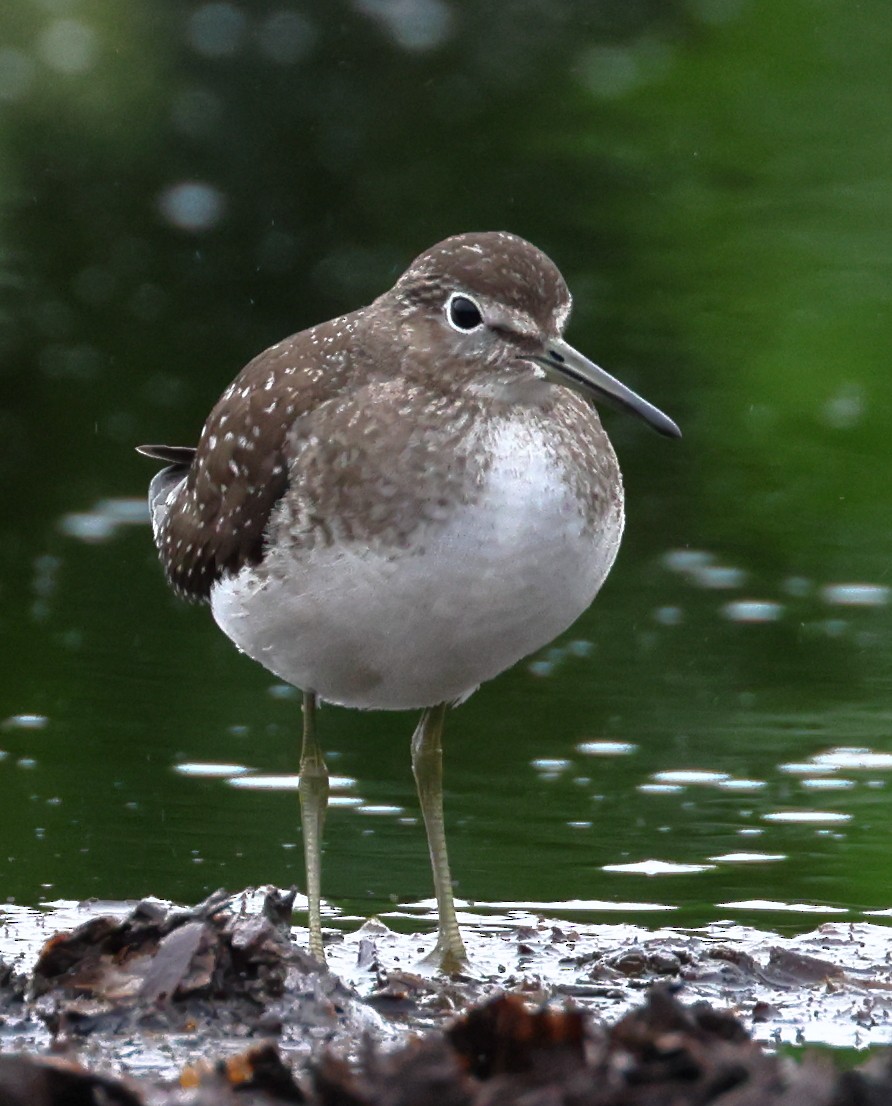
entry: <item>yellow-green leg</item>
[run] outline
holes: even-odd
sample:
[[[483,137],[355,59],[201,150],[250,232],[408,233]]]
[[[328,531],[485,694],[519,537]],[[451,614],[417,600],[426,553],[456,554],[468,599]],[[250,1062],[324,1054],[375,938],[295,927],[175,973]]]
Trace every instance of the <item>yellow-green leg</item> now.
[[[412,739],[412,766],[427,834],[438,910],[438,936],[436,945],[430,957],[445,972],[457,971],[466,965],[467,957],[456,917],[444,827],[442,784],[442,747],[441,740],[447,706],[442,704],[424,710]]]
[[[316,700],[314,693],[306,692],[303,696],[303,735],[300,768],[299,793],[306,873],[308,904],[309,950],[312,956],[324,964],[325,960],[322,939],[320,901],[321,891],[321,843],[329,793],[329,776],[320,745],[317,743],[315,726]]]

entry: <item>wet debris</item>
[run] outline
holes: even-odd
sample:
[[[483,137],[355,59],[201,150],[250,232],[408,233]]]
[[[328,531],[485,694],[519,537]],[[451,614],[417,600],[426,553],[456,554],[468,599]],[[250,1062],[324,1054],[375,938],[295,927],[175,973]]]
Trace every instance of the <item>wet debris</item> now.
[[[706,1106],[879,1106],[892,1101],[892,1060],[887,1053],[852,1071],[838,1072],[825,1058],[806,1057],[802,1063],[766,1051],[731,1014],[705,1003],[683,1006],[669,988],[655,988],[637,1009],[609,1029],[579,1008],[530,1007],[517,995],[503,995],[469,1011],[445,1030],[435,1030],[390,1050],[367,1037],[355,1061],[329,1046],[297,1077],[274,1045],[264,1044],[222,1061],[185,1068],[178,1079],[165,1083],[111,1078],[59,1060],[24,1056],[0,1056],[0,1101],[6,1106],[273,1106],[298,1103],[311,1106]]]
[[[96,1106],[144,1106],[145,1099],[129,1089],[119,1080],[90,1072],[79,1065],[62,1060],[22,1055],[0,1055],[0,1101],[5,1106]]]
[[[218,891],[192,910],[171,908],[152,900],[141,901],[124,919],[99,915],[71,931],[56,934],[44,944],[27,982],[15,982],[21,1007],[44,1022],[57,1047],[87,1038],[121,1038],[135,1033],[184,1035],[196,1042],[218,1042],[233,1050],[244,1045],[245,1038],[275,1038],[287,1047],[307,1053],[324,1041],[355,1037],[379,1027],[377,1015],[334,975],[320,965],[293,941],[290,930],[294,893],[268,889],[258,912],[247,912],[243,898]],[[14,996],[10,990],[0,1009],[10,1008]]]
[[[799,1088],[807,1078],[842,1085],[832,1069],[787,1068],[754,1042],[826,1042],[861,1045],[892,1039],[892,975],[887,928],[861,923],[830,923],[793,939],[723,923],[699,931],[557,924],[527,915],[522,923],[467,926],[472,970],[450,978],[425,973],[420,961],[430,942],[370,920],[356,932],[330,935],[330,971],[303,952],[301,932],[291,927],[294,893],[269,888],[232,895],[218,892],[191,910],[148,899],[125,910],[121,904],[83,904],[42,914],[31,925],[31,951],[7,939],[0,964],[0,1053],[31,1054],[4,1068],[0,1103],[63,1101],[57,1087],[69,1087],[71,1102],[114,1102],[103,1079],[125,1079],[113,1092],[166,1106],[174,1078],[183,1103],[299,1101],[347,1106],[442,1099],[437,1105],[510,1102],[500,1080],[525,1079],[510,1092],[536,1106],[545,1072],[558,1072],[554,1102],[651,1104],[723,1101],[736,1064],[757,1087],[761,1078]],[[700,1097],[655,1099],[638,1086],[682,1080],[681,1071]],[[616,1073],[638,1072],[635,1095]],[[45,939],[62,917],[67,929]],[[409,1086],[417,1098],[400,1097]]]

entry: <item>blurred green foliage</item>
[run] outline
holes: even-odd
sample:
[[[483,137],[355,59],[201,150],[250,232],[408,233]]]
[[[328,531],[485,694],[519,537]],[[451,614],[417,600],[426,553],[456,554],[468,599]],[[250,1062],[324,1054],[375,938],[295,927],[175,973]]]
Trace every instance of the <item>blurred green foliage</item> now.
[[[285,334],[370,300],[424,247],[457,230],[513,229],[549,252],[577,297],[570,339],[680,421],[686,437],[675,447],[608,413],[629,491],[627,542],[604,594],[574,634],[594,649],[538,680],[522,668],[485,689],[455,717],[446,740],[456,871],[478,897],[664,896],[704,921],[720,900],[770,895],[875,906],[890,875],[884,847],[892,820],[880,788],[832,796],[855,820],[840,838],[801,828],[772,829],[773,844],[798,856],[797,866],[732,870],[654,890],[603,875],[600,865],[655,854],[693,861],[728,849],[773,806],[815,801],[776,771],[779,763],[839,742],[880,746],[889,736],[889,607],[834,608],[821,587],[847,579],[887,586],[892,545],[889,440],[892,256],[892,9],[882,0],[518,0],[369,0],[256,4],[231,0],[20,0],[0,6],[0,626],[4,648],[0,717],[36,711],[49,719],[45,731],[0,731],[8,895],[165,893],[193,899],[218,882],[300,879],[291,795],[250,796],[170,776],[174,760],[205,756],[286,770],[295,767],[295,705],[264,696],[268,678],[230,650],[204,613],[181,608],[164,590],[145,529],[114,529],[108,541],[78,542],[64,519],[106,497],[141,496],[150,471],[130,447],[143,440],[194,441],[208,408],[245,360]],[[330,822],[331,893],[363,903],[427,893],[421,831],[337,812]],[[323,737],[369,796],[413,806],[407,763],[409,718],[324,712]],[[700,763],[771,778],[758,796],[643,797],[635,789],[653,770]],[[533,757],[567,755],[577,741],[605,735],[641,742],[635,759],[607,766],[573,763],[592,785],[543,786],[529,767]],[[721,590],[665,566],[672,547],[704,548],[743,581]],[[743,597],[781,603],[778,621],[752,626],[728,616],[727,601]],[[593,820],[591,835],[566,825]]]

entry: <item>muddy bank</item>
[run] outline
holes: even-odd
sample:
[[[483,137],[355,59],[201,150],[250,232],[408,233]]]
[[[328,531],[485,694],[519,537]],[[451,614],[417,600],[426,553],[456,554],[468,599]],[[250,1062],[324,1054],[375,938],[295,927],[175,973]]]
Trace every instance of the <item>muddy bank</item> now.
[[[7,1106],[227,1106],[270,1106],[301,1103],[315,1106],[568,1106],[879,1106],[892,1100],[892,1058],[885,1056],[842,1074],[826,1061],[807,1057],[801,1064],[765,1052],[732,1016],[702,1003],[685,1009],[669,992],[655,988],[638,1010],[607,1029],[582,1011],[529,1010],[518,996],[503,996],[469,1012],[442,1032],[436,1030],[388,1053],[369,1041],[353,1063],[327,1048],[299,1075],[288,1065],[273,1044],[259,1046],[229,1060],[189,1067],[174,1082],[109,1078],[70,1063],[24,1056],[0,1056],[0,1100]]]
[[[732,925],[690,933],[623,926],[579,927],[533,920],[468,928],[472,970],[451,980],[423,975],[416,968],[429,939],[400,935],[375,922],[332,940],[328,972],[305,953],[291,924],[293,893],[269,889],[234,896],[219,892],[191,910],[149,900],[109,915],[86,905],[68,914],[69,927],[32,949],[10,939],[17,925],[6,918],[0,981],[0,1103],[194,1103],[234,1101],[335,1103],[478,1102],[706,1103],[864,1103],[892,1101],[892,1070],[878,1060],[859,1074],[842,1075],[813,1061],[800,1067],[770,1054],[754,1039],[868,1044],[890,1040],[892,988],[886,927],[830,924],[790,941]],[[42,917],[50,933],[59,916]]]

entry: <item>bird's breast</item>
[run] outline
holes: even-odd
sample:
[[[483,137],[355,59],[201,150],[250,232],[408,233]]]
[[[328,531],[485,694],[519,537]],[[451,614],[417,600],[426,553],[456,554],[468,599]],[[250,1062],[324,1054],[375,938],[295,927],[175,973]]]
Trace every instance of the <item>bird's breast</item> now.
[[[616,557],[623,525],[622,487],[614,455],[596,417],[580,425],[576,410],[566,421],[516,417],[483,422],[471,447],[486,462],[478,467],[469,493],[416,526],[408,540],[390,547],[380,541],[362,541],[353,527],[347,540],[313,544],[289,543],[281,528],[260,565],[221,579],[212,590],[213,617],[238,646],[284,680],[346,706],[404,710],[460,698],[563,632],[591,603]]]

